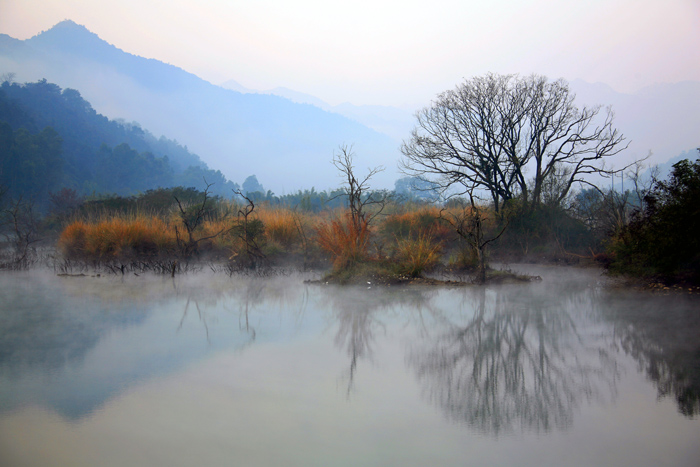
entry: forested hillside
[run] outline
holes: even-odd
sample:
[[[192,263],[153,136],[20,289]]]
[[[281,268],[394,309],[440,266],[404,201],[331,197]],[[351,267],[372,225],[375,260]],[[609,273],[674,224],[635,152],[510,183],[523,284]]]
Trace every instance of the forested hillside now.
[[[0,183],[10,196],[31,198],[41,206],[46,204],[49,194],[63,188],[70,188],[81,194],[114,194],[127,195],[159,187],[184,186],[201,188],[205,180],[212,184],[212,193],[230,196],[237,185],[226,180],[220,171],[211,170],[200,159],[175,141],[162,137],[158,138],[137,124],[111,120],[97,113],[77,90],[61,88],[44,80],[33,83],[19,84],[5,80],[0,87]]]

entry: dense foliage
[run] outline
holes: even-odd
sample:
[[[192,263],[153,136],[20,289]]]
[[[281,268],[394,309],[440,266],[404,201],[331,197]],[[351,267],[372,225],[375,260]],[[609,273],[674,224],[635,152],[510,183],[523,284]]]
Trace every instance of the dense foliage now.
[[[693,163],[686,159],[674,165],[668,180],[657,181],[652,189],[644,198],[642,208],[634,213],[630,222],[613,237],[609,249],[614,255],[614,260],[611,266],[616,271],[657,278],[669,282],[685,282],[700,283],[700,158]]]
[[[46,127],[41,131],[33,134],[24,127],[14,131],[8,123],[0,121],[0,183],[14,196],[23,196],[46,200],[50,192],[56,189],[61,183],[65,163],[61,149],[62,139],[52,127]]]

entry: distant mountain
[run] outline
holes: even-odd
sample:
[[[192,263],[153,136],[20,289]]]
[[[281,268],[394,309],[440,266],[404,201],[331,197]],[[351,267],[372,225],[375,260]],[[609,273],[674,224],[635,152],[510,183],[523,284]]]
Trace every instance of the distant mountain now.
[[[577,95],[576,102],[579,104],[611,106],[615,114],[615,125],[630,142],[629,149],[621,156],[619,166],[625,161],[646,156],[651,153],[650,164],[662,164],[670,159],[675,159],[681,154],[700,146],[700,82],[681,82],[673,84],[661,84],[647,87],[633,94],[618,93],[603,83],[591,84],[578,79],[570,83],[571,88]]]
[[[236,81],[232,79],[221,84],[221,87],[238,92],[243,93],[256,93],[256,91],[245,87]]]
[[[63,87],[75,88],[99,112],[109,117],[138,122],[152,132],[174,138],[199,155],[205,163],[220,170],[231,180],[241,181],[254,173],[263,185],[279,193],[315,186],[322,189],[339,185],[338,175],[330,160],[340,144],[354,144],[358,170],[384,164],[388,169],[375,179],[376,186],[390,188],[397,177],[395,166],[399,155],[396,141],[357,122],[314,106],[294,103],[288,99],[272,95],[242,93],[216,86],[174,66],[129,54],[107,43],[85,28],[70,21],[63,21],[49,30],[22,42],[5,35],[0,36],[0,73],[15,72],[17,81],[33,81],[45,78]]]
[[[415,118],[412,113],[395,107],[374,105],[365,105],[359,106],[349,103],[345,103],[333,106],[312,95],[295,91],[284,87],[279,87],[265,91],[258,91],[244,87],[234,80],[228,80],[220,85],[225,88],[243,93],[251,93],[275,95],[288,99],[295,103],[312,105],[324,110],[342,115],[374,130],[392,137],[398,147],[401,141],[410,137],[410,133],[415,123]]]
[[[387,134],[399,142],[409,139],[412,130],[416,123],[416,119],[413,113],[407,111],[396,107],[373,105],[365,105],[359,106],[348,103],[344,103],[333,107],[333,111],[359,122],[382,133]]]

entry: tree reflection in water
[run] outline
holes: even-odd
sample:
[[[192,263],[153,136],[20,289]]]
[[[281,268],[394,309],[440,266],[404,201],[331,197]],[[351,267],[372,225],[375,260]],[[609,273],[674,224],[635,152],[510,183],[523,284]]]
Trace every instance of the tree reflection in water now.
[[[613,395],[618,372],[614,358],[608,352],[599,334],[578,330],[577,321],[582,305],[590,310],[592,289],[568,290],[563,296],[560,288],[553,293],[536,293],[531,286],[489,290],[482,288],[465,290],[465,306],[469,312],[467,318],[453,317],[456,313],[445,313],[443,324],[434,336],[412,346],[407,358],[423,385],[425,395],[451,419],[465,423],[481,432],[496,435],[516,429],[544,432],[568,427],[572,422],[574,411],[584,401]]]
[[[350,360],[348,369],[345,373],[343,379],[347,380],[347,396],[349,397],[354,387],[354,380],[359,360],[372,359],[376,331],[386,333],[386,325],[380,318],[383,311],[392,313],[404,307],[419,315],[426,309],[431,310],[428,301],[431,294],[417,289],[408,289],[400,287],[392,289],[379,289],[342,286],[344,287],[330,287],[326,289],[327,300],[338,324],[338,329],[334,339],[335,346],[345,350]],[[384,313],[384,318],[390,318],[390,314]]]
[[[613,325],[613,340],[624,351],[636,360],[640,369],[656,385],[659,398],[671,397],[675,399],[679,412],[688,417],[700,415],[700,333],[700,316],[697,297],[680,295],[668,296],[645,294],[640,297],[638,292],[619,292],[611,291],[601,301],[601,312]]]
[[[239,329],[250,337],[249,345],[256,339],[256,329],[251,323],[250,313],[264,302],[276,302],[285,303],[289,297],[284,294],[284,288],[268,287],[266,281],[250,279],[251,280],[240,280],[233,283],[229,282],[225,287],[183,287],[173,282],[173,289],[178,297],[186,298],[183,314],[178,327],[178,333],[181,329],[192,306],[197,312],[197,316],[204,329],[207,342],[211,344],[209,328],[209,320],[218,320],[214,315],[213,319],[208,315],[220,306],[223,310],[238,315]]]

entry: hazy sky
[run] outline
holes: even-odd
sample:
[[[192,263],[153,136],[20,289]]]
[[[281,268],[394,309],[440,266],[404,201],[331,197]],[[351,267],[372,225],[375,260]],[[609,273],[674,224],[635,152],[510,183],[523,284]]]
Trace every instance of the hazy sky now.
[[[0,32],[24,40],[67,18],[82,24],[105,40],[130,53],[171,63],[219,85],[230,78],[251,89],[268,89],[281,86],[315,95],[330,103],[381,104],[408,106],[426,105],[436,93],[453,87],[465,78],[491,71],[501,73],[541,73],[551,78],[582,79],[591,82],[606,82],[618,91],[631,92],[656,82],[700,81],[700,0],[468,0],[392,1],[374,0],[247,0],[0,0]]]

